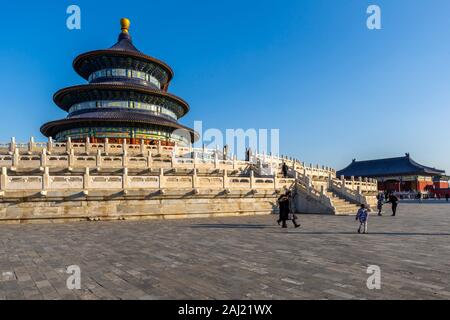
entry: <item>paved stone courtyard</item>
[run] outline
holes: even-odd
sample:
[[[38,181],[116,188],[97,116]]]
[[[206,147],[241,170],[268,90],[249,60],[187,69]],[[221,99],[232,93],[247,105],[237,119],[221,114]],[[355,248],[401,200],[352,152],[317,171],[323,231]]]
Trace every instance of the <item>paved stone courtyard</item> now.
[[[283,230],[276,225],[274,216],[163,221],[119,222],[98,222],[45,225],[0,225],[0,299],[412,299],[450,299],[450,204],[400,204],[398,216],[370,217],[368,235],[356,235],[357,224],[352,217],[342,217],[319,215],[301,215],[301,229]],[[81,290],[70,291],[66,286],[66,267],[77,264],[81,269]],[[368,265],[377,265],[382,269],[382,290],[369,290],[366,285]]]

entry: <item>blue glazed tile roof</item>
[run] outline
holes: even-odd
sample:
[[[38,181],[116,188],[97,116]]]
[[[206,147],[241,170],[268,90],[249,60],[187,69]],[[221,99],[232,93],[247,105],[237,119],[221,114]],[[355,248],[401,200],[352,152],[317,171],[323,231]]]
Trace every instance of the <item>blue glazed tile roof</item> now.
[[[382,159],[363,161],[358,161],[354,160],[349,166],[337,172],[337,176],[356,177],[378,177],[391,176],[414,175],[444,175],[446,171],[425,166],[415,162],[407,153],[406,156],[402,157]]]
[[[127,51],[135,52],[138,53],[142,53],[133,45],[132,40],[130,35],[125,33],[120,33],[117,43],[111,47],[110,46],[110,50]]]

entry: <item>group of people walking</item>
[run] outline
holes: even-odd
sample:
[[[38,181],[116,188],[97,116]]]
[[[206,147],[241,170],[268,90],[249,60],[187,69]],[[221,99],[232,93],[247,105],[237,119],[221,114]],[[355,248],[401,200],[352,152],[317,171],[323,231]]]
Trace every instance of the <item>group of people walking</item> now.
[[[287,228],[287,221],[291,220],[296,228],[300,227],[300,225],[297,221],[298,219],[294,212],[293,198],[292,192],[289,190],[278,198],[279,214],[278,225],[281,224],[282,228]],[[396,216],[399,199],[394,193],[385,192],[377,194],[377,202],[378,216],[382,216],[382,211],[384,204],[391,203],[392,216]],[[368,233],[368,221],[369,213],[371,210],[367,205],[361,204],[356,216],[356,221],[357,219],[360,223],[357,233]],[[289,168],[285,162],[283,162],[281,169],[283,177],[289,177]]]
[[[295,228],[297,228],[301,226],[297,222],[298,219],[294,212],[293,207],[293,200],[292,193],[289,189],[285,194],[283,194],[278,198],[279,214],[279,218],[277,222],[279,225],[282,224],[282,228],[287,228],[287,221],[291,220],[293,223]]]
[[[293,197],[292,192],[289,190],[278,198],[279,214],[279,218],[277,222],[283,228],[288,228],[287,221],[291,220],[295,228],[302,226],[297,222],[298,219],[294,212]],[[377,202],[378,216],[382,216],[382,210],[384,204],[391,203],[392,211],[392,216],[396,216],[397,209],[399,200],[393,193],[387,194],[387,198],[383,193],[379,193],[377,197]],[[367,205],[363,204],[362,203],[356,215],[356,220],[360,223],[359,227],[357,231],[359,233],[364,233],[364,234],[368,232],[368,222],[369,214],[371,210]]]
[[[384,204],[391,203],[392,209],[392,216],[396,216],[397,209],[399,200],[397,196],[392,193],[388,193],[386,197],[382,192],[377,195],[377,202],[378,216],[382,216],[382,210]],[[359,220],[360,225],[357,231],[359,233],[364,233],[364,234],[368,232],[368,220],[369,214],[371,210],[367,205],[362,204],[356,215],[356,220]]]
[[[398,205],[399,200],[397,196],[396,196],[392,193],[387,193],[386,195],[380,192],[377,196],[377,202],[378,216],[382,216],[382,212],[383,206],[384,204],[391,203],[392,207],[392,216],[396,216],[396,213]],[[387,197],[387,202],[386,200]]]

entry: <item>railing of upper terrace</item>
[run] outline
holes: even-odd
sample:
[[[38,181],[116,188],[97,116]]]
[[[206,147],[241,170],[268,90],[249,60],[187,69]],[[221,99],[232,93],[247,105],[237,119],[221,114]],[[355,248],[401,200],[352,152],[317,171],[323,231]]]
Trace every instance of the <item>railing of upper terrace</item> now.
[[[39,192],[41,196],[46,196],[48,192],[57,191],[72,191],[83,192],[87,195],[91,191],[100,190],[104,191],[113,190],[121,191],[142,190],[158,190],[162,191],[166,189],[191,190],[198,192],[202,189],[224,191],[246,190],[255,192],[269,190],[276,192],[282,189],[288,189],[293,187],[296,179],[282,178],[267,178],[255,177],[252,171],[248,176],[233,175],[225,169],[220,175],[200,175],[195,168],[190,174],[177,174],[162,168],[156,172],[149,172],[144,175],[131,175],[127,168],[120,173],[105,175],[93,174],[89,168],[85,169],[84,173],[70,176],[50,173],[49,167],[45,167],[43,172],[30,175],[8,175],[8,169],[3,166],[0,176],[0,196],[5,196],[6,192],[28,191],[33,192]]]
[[[286,163],[289,168],[289,177],[301,179],[300,183],[305,184],[310,180],[328,182],[330,188],[336,189],[340,182],[339,192],[345,192],[350,195],[352,191],[369,192],[376,191],[377,187],[376,182],[372,180],[336,180],[336,171],[330,167],[315,165],[308,165],[295,159],[262,154],[251,155],[249,161],[238,160],[235,156],[231,159],[227,157],[218,149],[212,149],[174,146],[152,145],[111,144],[106,139],[105,143],[91,143],[88,139],[84,142],[57,142],[50,139],[46,142],[35,142],[32,137],[28,143],[17,143],[13,137],[10,143],[0,145],[0,167],[14,171],[31,170],[38,169],[43,172],[47,168],[52,169],[56,168],[79,169],[89,168],[98,170],[119,168],[126,169],[169,169],[194,169],[239,171],[247,174],[254,170],[257,176],[266,177],[273,177],[280,174],[282,164]],[[311,184],[310,188],[321,194],[320,187]]]

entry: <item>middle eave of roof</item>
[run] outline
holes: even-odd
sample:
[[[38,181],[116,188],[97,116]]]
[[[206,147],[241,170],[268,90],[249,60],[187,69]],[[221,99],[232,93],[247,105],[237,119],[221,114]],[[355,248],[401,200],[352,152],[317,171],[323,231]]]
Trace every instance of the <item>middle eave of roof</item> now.
[[[72,101],[68,101],[67,97],[71,94],[76,94],[78,98],[81,93],[100,91],[114,91],[126,93],[129,92],[135,92],[139,94],[164,98],[169,100],[183,107],[184,113],[182,116],[189,112],[189,104],[181,98],[169,93],[133,84],[117,83],[101,83],[78,85],[64,88],[56,92],[53,97],[54,103],[67,112],[74,102]]]

